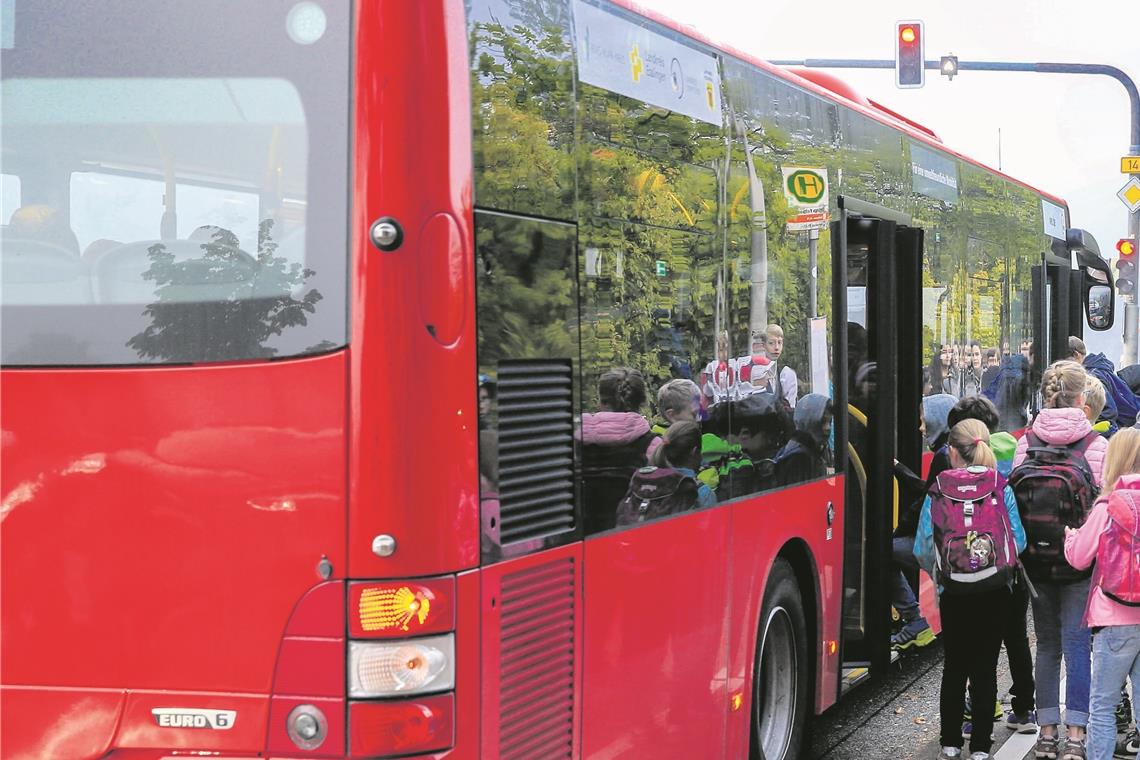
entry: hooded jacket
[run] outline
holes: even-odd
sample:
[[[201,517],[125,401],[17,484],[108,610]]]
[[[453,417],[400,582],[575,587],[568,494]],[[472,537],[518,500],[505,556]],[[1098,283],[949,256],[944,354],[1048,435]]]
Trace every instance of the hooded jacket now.
[[[1136,421],[1138,412],[1140,412],[1140,399],[1132,392],[1127,383],[1116,374],[1114,365],[1103,353],[1086,355],[1083,363],[1086,370],[1099,379],[1106,389],[1106,413],[1111,407],[1118,413],[1114,419],[1102,413],[1101,419],[1109,419],[1123,427],[1132,426]]]
[[[808,394],[799,400],[794,413],[795,432],[790,440],[775,457],[778,485],[790,485],[821,477],[825,474],[823,455],[829,437],[823,433],[823,419],[832,414],[830,398],[821,394]]]
[[[926,444],[933,451],[939,447],[949,432],[947,422],[949,413],[957,402],[957,398],[947,392],[924,397],[922,401],[923,413],[926,429]]]
[[[1102,534],[1108,526],[1110,515],[1122,520],[1126,511],[1112,511],[1112,503],[1117,491],[1128,490],[1135,494],[1140,487],[1140,474],[1122,475],[1112,495],[1099,497],[1083,526],[1077,530],[1067,530],[1064,549],[1066,560],[1076,569],[1084,569],[1090,566],[1096,558]],[[1096,581],[1095,571],[1085,611],[1084,624],[1089,628],[1112,625],[1140,625],[1140,607],[1130,607],[1117,603],[1105,596]],[[1126,526],[1134,530],[1136,526]]]
[[[1140,364],[1135,364],[1123,368],[1116,373],[1128,386],[1135,395],[1140,391]]]
[[[1066,446],[1082,439],[1092,431],[1092,427],[1081,408],[1071,407],[1067,408],[1043,408],[1033,422],[1032,431],[1044,442],[1051,445]],[[1101,486],[1104,460],[1108,442],[1105,438],[1098,436],[1085,451],[1084,456],[1090,467],[1097,486]],[[1019,440],[1014,460],[1015,469],[1025,460],[1028,443],[1028,438],[1024,436]]]
[[[939,474],[950,467],[949,457],[946,447],[949,432],[947,421],[949,413],[958,400],[950,394],[936,394],[923,398],[922,403],[926,434],[924,442],[934,454],[925,481],[900,462],[895,465],[894,473],[899,482],[899,520],[893,535],[896,538],[915,537],[921,506],[931,485]]]
[[[581,430],[581,439],[583,444],[610,447],[626,446],[651,432],[648,421],[638,412],[621,412],[603,411],[596,413],[587,413],[582,415]],[[647,445],[645,454],[647,461],[662,442],[661,436],[654,436]]]
[[[998,371],[982,391],[983,395],[993,401],[999,410],[999,429],[1011,432],[1023,429],[1028,421],[1027,410],[1032,393],[1029,376],[1030,366],[1027,358],[1018,353],[1004,358]]]

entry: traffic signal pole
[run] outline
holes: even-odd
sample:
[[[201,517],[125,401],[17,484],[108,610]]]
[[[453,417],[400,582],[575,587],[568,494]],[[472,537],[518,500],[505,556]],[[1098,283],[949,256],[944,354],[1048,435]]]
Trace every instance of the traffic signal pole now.
[[[985,61],[957,61],[957,72],[969,70],[1061,74],[1102,75],[1112,77],[1122,84],[1129,96],[1131,123],[1128,156],[1140,156],[1140,94],[1134,81],[1123,71],[1113,66],[1094,64],[1064,63],[1036,63]],[[1137,364],[1138,323],[1140,319],[1140,309],[1136,301],[1137,295],[1124,295],[1125,305],[1123,337],[1122,367]],[[804,59],[800,60],[774,60],[769,63],[784,66],[800,66],[810,68],[838,68],[893,69],[896,65],[895,60],[823,59]],[[1140,237],[1140,210],[1129,213],[1127,225],[1128,237],[1135,239]],[[925,60],[924,69],[941,69],[941,61]]]

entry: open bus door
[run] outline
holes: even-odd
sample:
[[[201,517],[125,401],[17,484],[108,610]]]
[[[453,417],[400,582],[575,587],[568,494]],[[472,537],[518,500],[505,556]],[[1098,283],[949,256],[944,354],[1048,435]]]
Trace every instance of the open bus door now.
[[[892,460],[897,459],[918,472],[921,454],[918,417],[921,400],[922,230],[911,226],[910,216],[841,195],[839,220],[832,223],[836,365],[847,369],[836,373],[837,410],[846,407],[848,414],[836,414],[837,469],[846,473],[843,618],[840,647],[843,670],[840,692],[885,669],[891,663],[890,637],[891,539],[898,508]]]
[[[1035,382],[1040,380],[1039,370],[1054,361],[1068,357],[1068,336],[1083,338],[1085,325],[1096,331],[1109,330],[1114,323],[1114,285],[1110,265],[1101,257],[1098,244],[1091,234],[1079,228],[1070,228],[1064,241],[1056,239],[1050,250],[1043,253],[1042,263],[1032,269],[1033,302],[1044,307],[1037,310],[1034,326],[1034,358]]]

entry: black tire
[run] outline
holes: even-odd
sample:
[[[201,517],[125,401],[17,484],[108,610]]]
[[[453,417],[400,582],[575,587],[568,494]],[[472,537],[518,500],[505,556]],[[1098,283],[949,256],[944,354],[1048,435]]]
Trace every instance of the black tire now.
[[[800,755],[806,730],[813,685],[810,680],[810,667],[806,620],[801,593],[792,568],[786,560],[777,558],[769,575],[760,617],[752,683],[751,760],[796,760]]]

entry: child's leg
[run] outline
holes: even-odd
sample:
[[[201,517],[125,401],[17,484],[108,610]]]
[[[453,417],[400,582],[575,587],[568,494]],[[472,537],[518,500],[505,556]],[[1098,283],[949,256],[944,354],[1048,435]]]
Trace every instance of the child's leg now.
[[[1090,694],[1090,712],[1088,726],[1088,760],[1105,760],[1112,757],[1116,741],[1115,707],[1120,697],[1120,689],[1131,670],[1135,676],[1140,673],[1140,625],[1126,626],[1109,626],[1100,630],[1093,638],[1092,671]]]
[[[1012,711],[1019,716],[1024,716],[1035,710],[1035,688],[1032,656],[1027,634],[1028,590],[1024,581],[1019,579],[1015,584],[1013,590],[1013,597],[1004,617],[1003,641],[1007,654],[1013,683],[1010,692],[1012,697],[1011,704]]]
[[[1043,735],[1053,735],[1060,720],[1060,692],[1061,645],[1060,594],[1057,584],[1039,583],[1035,586],[1039,595],[1031,601],[1037,641],[1035,665],[1035,678],[1038,719]]]
[[[971,625],[972,619],[967,598],[943,594],[939,600],[942,622],[942,635],[944,651],[944,664],[942,676],[940,698],[941,734],[940,742],[943,747],[961,747],[964,741],[961,732],[964,699],[971,643]]]
[[[1061,631],[1066,673],[1065,721],[1072,736],[1077,728],[1081,734],[1088,723],[1091,642],[1089,629],[1084,626],[1083,617],[1089,591],[1089,582],[1086,580],[1061,586]]]
[[[996,700],[997,682],[996,668],[1001,647],[1003,628],[1001,622],[1005,611],[1011,603],[1010,594],[1006,589],[968,596],[971,606],[972,634],[969,655],[969,675],[971,699],[974,706],[972,720],[973,728],[969,746],[970,752],[989,752],[992,745],[991,735],[994,721],[993,706]]]

